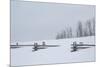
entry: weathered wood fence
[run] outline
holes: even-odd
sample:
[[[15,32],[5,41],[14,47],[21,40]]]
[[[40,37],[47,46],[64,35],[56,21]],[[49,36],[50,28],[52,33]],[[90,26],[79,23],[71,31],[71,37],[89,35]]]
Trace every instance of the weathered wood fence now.
[[[75,41],[76,42],[72,42],[74,43],[70,45],[72,46],[71,49],[72,49],[71,52],[78,51],[76,50],[81,49],[88,48],[96,45],[92,44],[83,44],[83,42],[80,42],[79,44]]]

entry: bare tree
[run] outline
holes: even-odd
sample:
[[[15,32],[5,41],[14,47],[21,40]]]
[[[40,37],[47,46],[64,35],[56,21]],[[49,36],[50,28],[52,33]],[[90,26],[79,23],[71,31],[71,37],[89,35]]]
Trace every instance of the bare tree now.
[[[67,38],[66,37],[66,31],[64,30],[62,31],[60,37],[61,35],[61,39]]]
[[[87,28],[85,27],[83,30],[83,36],[88,36]]]
[[[77,37],[82,37],[83,35],[83,29],[81,21],[78,22],[77,33]]]
[[[79,21],[77,26],[76,33],[76,37],[90,36],[96,35],[95,34],[95,18],[92,19],[94,20],[87,20],[85,24],[84,23],[84,27],[81,21]],[[71,38],[73,37],[72,28],[70,27],[68,27],[64,29],[59,33],[57,33],[56,38],[57,39]]]
[[[91,21],[89,19],[87,22],[87,27],[89,36],[92,36],[92,30]]]
[[[57,32],[56,39],[60,39],[60,34],[58,33]]]
[[[63,37],[64,38],[66,38],[66,31],[64,30],[62,31]]]
[[[92,23],[93,23],[92,34],[93,35],[95,35],[95,18],[93,18]]]
[[[70,37],[71,39],[73,37],[72,30],[71,26],[69,29]]]
[[[85,22],[84,32],[84,36],[91,36],[95,35],[95,19],[91,19],[93,20],[87,20],[86,24]]]
[[[68,38],[72,36],[72,32],[71,28],[69,29],[67,29],[67,32],[65,29],[63,30],[59,33],[57,33],[56,38],[57,39],[63,39]]]
[[[67,29],[67,33],[66,31],[67,37],[68,38],[72,38],[72,28],[70,27],[68,28]]]

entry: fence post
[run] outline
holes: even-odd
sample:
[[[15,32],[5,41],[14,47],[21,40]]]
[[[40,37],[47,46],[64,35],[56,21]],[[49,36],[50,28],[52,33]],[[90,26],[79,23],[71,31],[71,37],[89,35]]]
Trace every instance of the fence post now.
[[[38,49],[38,43],[34,43],[34,50],[37,51]]]
[[[42,44],[44,46],[47,44],[43,41]]]
[[[18,46],[18,42],[17,41],[16,46]]]
[[[73,47],[73,51],[77,51],[77,45],[76,41],[75,42],[74,41],[72,45]]]

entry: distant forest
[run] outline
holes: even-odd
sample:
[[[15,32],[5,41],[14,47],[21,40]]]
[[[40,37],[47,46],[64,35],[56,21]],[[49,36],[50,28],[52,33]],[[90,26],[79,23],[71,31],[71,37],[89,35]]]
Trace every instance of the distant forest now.
[[[95,18],[87,20],[86,21],[86,22],[79,21],[77,24],[76,29],[74,33],[76,34],[74,36],[73,33],[72,27],[65,27],[65,29],[61,30],[58,34],[57,32],[56,39],[62,39],[69,38],[80,37],[91,36],[95,36]]]

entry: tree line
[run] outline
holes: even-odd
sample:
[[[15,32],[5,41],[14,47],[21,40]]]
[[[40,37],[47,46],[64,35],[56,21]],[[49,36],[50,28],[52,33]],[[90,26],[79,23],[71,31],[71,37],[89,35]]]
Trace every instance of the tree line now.
[[[57,32],[56,39],[63,39],[67,38],[80,37],[91,36],[95,36],[95,18],[92,19],[90,19],[85,22],[79,21],[77,24],[75,32],[73,32],[72,27],[67,27],[58,33]],[[75,35],[72,34],[75,33]]]

